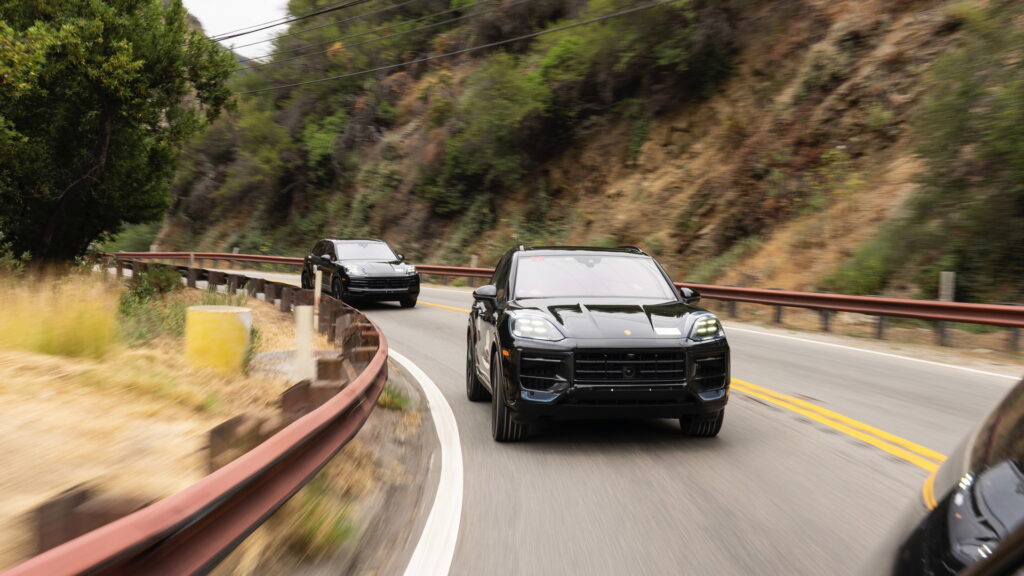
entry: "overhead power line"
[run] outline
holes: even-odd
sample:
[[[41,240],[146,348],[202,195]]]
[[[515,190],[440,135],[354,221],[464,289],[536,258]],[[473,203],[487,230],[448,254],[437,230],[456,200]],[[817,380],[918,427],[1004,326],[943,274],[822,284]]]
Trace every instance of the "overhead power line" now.
[[[326,46],[335,42],[339,42],[360,36],[403,25],[412,24],[421,20],[467,9],[480,4],[495,1],[493,0],[475,0],[477,1],[458,8],[451,8],[416,18],[410,19],[400,23],[384,26],[356,34],[353,34],[332,40],[326,40],[322,42],[316,42],[287,50],[280,50],[273,52],[273,55],[278,56],[307,49],[311,46]],[[369,16],[405,5],[419,0],[408,0],[404,2],[348,18],[333,24],[341,24],[360,17]],[[242,65],[250,61],[260,59],[259,58],[244,58],[239,60]]]
[[[278,35],[272,38],[257,41],[246,44],[235,46],[235,49],[247,47],[274,41],[281,38],[291,37],[313,31],[358,19],[376,13],[375,11],[363,14],[357,15],[347,18],[303,29]],[[397,8],[420,0],[407,0],[399,4],[381,9],[376,12]],[[364,3],[372,0],[358,0],[359,3]]]
[[[480,11],[462,15],[439,22],[433,23],[371,39],[342,46],[346,49],[352,48],[405,35],[412,33],[437,27],[465,19],[493,12],[498,9],[502,9],[529,2],[531,0],[516,0],[511,2]],[[455,10],[448,10],[436,14],[381,27],[329,41],[321,44],[330,44],[357,37],[419,21],[431,17],[451,12]],[[236,71],[250,70],[261,67],[276,65],[312,56],[327,54],[333,49],[322,50],[292,57],[237,68]],[[477,1],[474,5],[482,3]]]
[[[632,8],[528,34],[509,39],[489,43],[413,60],[397,64],[387,65],[329,77],[279,86],[241,92],[244,95],[260,93],[308,85],[394,69],[406,66],[458,55],[542,36],[548,34],[603,21],[660,6],[670,4],[679,0],[663,0],[645,4]]]
[[[208,37],[211,39],[219,42],[251,34],[279,26],[303,20],[317,16],[363,4],[372,0],[350,0],[350,1],[318,10],[313,12],[285,19],[275,23],[265,23],[245,32],[246,28],[219,35]]]

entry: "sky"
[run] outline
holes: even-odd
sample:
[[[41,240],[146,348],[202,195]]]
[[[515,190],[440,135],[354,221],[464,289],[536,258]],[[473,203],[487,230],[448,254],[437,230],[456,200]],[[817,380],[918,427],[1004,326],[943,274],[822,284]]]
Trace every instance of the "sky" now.
[[[287,0],[182,0],[185,7],[200,20],[207,34],[212,36],[281,18],[286,14]],[[288,26],[281,26],[233,39],[224,43],[228,48],[270,38],[284,30]],[[273,45],[267,42],[253,46],[234,49],[237,53],[250,58],[266,55]]]

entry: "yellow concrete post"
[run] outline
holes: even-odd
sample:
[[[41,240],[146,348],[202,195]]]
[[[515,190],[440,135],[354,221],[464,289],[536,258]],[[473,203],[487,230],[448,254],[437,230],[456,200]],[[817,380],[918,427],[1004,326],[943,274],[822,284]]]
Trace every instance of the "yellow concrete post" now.
[[[195,365],[213,369],[223,374],[230,374],[239,372],[243,369],[249,344],[252,325],[252,309],[243,307],[206,305],[188,307],[186,314],[185,339],[186,359]]]

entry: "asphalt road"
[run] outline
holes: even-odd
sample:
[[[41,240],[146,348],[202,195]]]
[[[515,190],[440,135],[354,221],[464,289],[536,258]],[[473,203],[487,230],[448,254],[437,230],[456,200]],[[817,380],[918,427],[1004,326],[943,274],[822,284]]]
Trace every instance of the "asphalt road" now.
[[[390,304],[369,305],[363,310],[383,329],[392,347],[420,366],[441,389],[457,420],[465,470],[461,523],[451,573],[468,575],[541,574],[856,574],[900,513],[920,496],[920,488],[934,462],[920,454],[947,453],[1014,383],[1011,378],[889,356],[891,345],[820,334],[804,334],[724,322],[733,353],[734,388],[721,435],[711,440],[681,437],[676,421],[605,421],[550,424],[522,444],[495,444],[490,437],[489,404],[471,404],[464,395],[465,312],[472,302],[467,290],[424,288],[418,308],[405,310]],[[1020,377],[1020,366],[979,366],[963,361],[963,366]],[[882,355],[844,346],[877,349]]]

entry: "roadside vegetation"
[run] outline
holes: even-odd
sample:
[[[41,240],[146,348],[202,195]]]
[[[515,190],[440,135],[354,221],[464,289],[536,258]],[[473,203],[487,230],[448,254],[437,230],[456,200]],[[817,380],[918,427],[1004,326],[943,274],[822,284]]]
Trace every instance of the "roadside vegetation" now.
[[[180,0],[85,2],[74,0],[50,0],[43,2],[5,2],[0,5],[0,159],[0,239],[17,254],[30,253],[37,261],[70,260],[84,253],[90,243],[118,232],[124,225],[157,221],[169,205],[167,192],[181,146],[230,104],[232,94],[225,83],[236,65],[230,53],[191,27]]]
[[[494,204],[522,187],[524,179],[548,159],[565,151],[598,120],[623,119],[634,127],[622,154],[634,158],[647,138],[651,119],[664,109],[657,101],[702,99],[732,71],[734,3],[681,0],[660,7],[512,45],[476,56],[437,62],[415,75],[399,70],[384,78],[364,76],[243,97],[238,112],[220,119],[186,150],[173,187],[180,201],[174,219],[188,227],[172,227],[171,243],[238,246],[244,252],[299,253],[320,236],[378,235],[384,211],[410,200],[428,208],[426,219],[454,229],[441,251],[452,261],[495,223]],[[239,74],[233,82],[242,91],[360,70],[397,61],[410,55],[432,55],[591,19],[638,4],[598,0],[582,4],[560,1],[525,4],[419,2],[366,18],[334,24],[324,16],[322,30],[278,41],[281,61],[309,42],[331,47],[326,53],[302,58],[303,65],[270,62]],[[425,23],[466,15],[458,24],[368,42],[330,43],[334,39],[450,9],[455,13],[426,18]],[[289,4],[295,13],[315,9],[324,2],[304,0]],[[420,259],[438,246],[409,245],[409,256]],[[238,224],[220,225],[235,216],[239,205],[251,206]],[[544,222],[548,216],[538,213],[527,220]],[[429,234],[420,218],[416,230]]]
[[[923,297],[935,297],[939,270],[957,270],[957,298],[970,301],[1024,301],[1024,129],[1024,62],[1019,55],[1024,51],[1024,6],[1017,2],[1002,0],[983,6],[970,2],[957,2],[947,7],[947,17],[965,30],[961,44],[938,61],[931,74],[932,88],[914,122],[915,141],[926,168],[919,174],[920,189],[907,205],[907,215],[884,227],[825,282],[836,291],[860,294],[880,293],[901,274],[911,274]]]
[[[1019,97],[1020,3],[943,0],[870,6],[844,1],[833,11],[814,3],[680,1],[630,15],[418,66],[241,96],[239,107],[192,140],[178,166],[172,191],[176,200],[158,242],[166,248],[221,249],[297,255],[322,236],[387,236],[414,260],[466,265],[474,252],[487,265],[514,244],[638,244],[660,257],[680,279],[850,292],[934,297],[937,270],[959,271],[961,300],[1020,300],[1024,274],[1014,253],[1021,245]],[[313,19],[323,29],[281,38],[266,61],[243,61],[232,83],[241,92],[341,75],[543,31],[639,5],[635,2],[456,3],[423,1],[342,23]],[[305,0],[291,4],[293,12],[311,11],[325,2]],[[464,17],[454,23],[413,30],[451,17]],[[371,35],[368,31],[384,26],[402,34]]]
[[[245,297],[182,289],[180,276],[155,268],[121,284],[81,269],[45,272],[31,268],[18,274],[6,270],[0,280],[0,416],[0,449],[5,453],[5,465],[0,477],[0,569],[32,554],[31,525],[23,520],[33,505],[79,483],[92,483],[115,493],[151,498],[172,494],[204,476],[206,468],[205,446],[209,429],[239,412],[274,413],[281,392],[291,383],[286,376],[262,372],[225,376],[192,366],[184,359],[182,339],[186,307],[196,304],[232,304],[252,307],[255,330],[250,358],[263,346],[291,348],[294,337],[291,319],[272,306]]]

